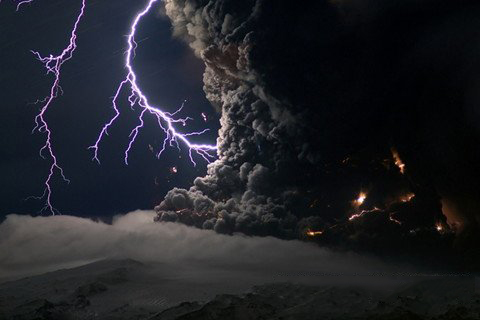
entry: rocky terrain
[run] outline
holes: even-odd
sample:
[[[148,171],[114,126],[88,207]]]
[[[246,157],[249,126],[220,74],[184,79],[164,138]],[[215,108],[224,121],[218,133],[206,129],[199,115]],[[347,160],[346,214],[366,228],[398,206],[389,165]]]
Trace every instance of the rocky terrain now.
[[[480,319],[480,298],[473,276],[422,277],[414,283],[409,282],[389,290],[357,285],[311,285],[280,282],[260,285],[247,289],[250,284],[247,274],[244,279],[213,278],[191,274],[187,269],[150,265],[131,260],[110,261],[106,260],[76,268],[62,270],[0,284],[0,319],[134,319],[167,320],[179,319],[236,319],[240,320],[259,319],[393,319]]]
[[[296,319],[422,319],[480,319],[480,297],[473,294],[472,287],[467,281],[449,280],[442,279],[424,282],[420,284],[387,296],[357,288],[343,289],[331,287],[327,288],[313,287],[289,284],[275,284],[256,287],[253,292],[238,296],[234,295],[220,295],[206,303],[185,303],[162,312],[149,319],[174,319],[178,320],[197,319],[236,319],[240,320],[261,319],[279,320]]]
[[[75,268],[61,270],[8,282],[0,283],[0,319],[144,319],[165,309],[179,304],[184,301],[195,300],[205,301],[214,297],[216,292],[242,292],[246,287],[237,288],[233,285],[207,284],[208,278],[206,274],[197,274],[187,267],[176,266],[175,268],[160,264],[146,264],[130,259],[125,260],[103,260]],[[219,283],[224,282],[219,275]]]

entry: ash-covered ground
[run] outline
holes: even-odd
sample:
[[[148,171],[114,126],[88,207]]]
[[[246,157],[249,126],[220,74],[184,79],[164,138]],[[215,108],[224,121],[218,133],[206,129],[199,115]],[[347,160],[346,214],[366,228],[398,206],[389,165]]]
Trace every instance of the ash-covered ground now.
[[[72,269],[66,269],[0,284],[0,319],[46,319],[153,319],[162,320],[175,319],[310,319],[478,319],[480,315],[480,295],[475,290],[475,279],[471,276],[415,276],[397,275],[388,281],[372,275],[361,281],[339,281],[331,275],[305,278],[299,282],[268,281],[268,277],[260,278],[248,273],[241,273],[218,269],[198,272],[192,267],[142,263],[131,259],[121,260],[105,260]],[[374,285],[375,281],[383,284]]]
[[[228,319],[227,313],[242,319],[297,318],[311,313],[311,319],[327,317],[351,316],[368,317],[372,314],[403,315],[411,312],[427,318],[453,312],[469,315],[477,309],[473,300],[475,287],[472,273],[434,272],[429,268],[406,263],[390,262],[372,255],[325,249],[314,243],[297,240],[284,240],[273,237],[254,237],[241,234],[225,235],[176,223],[154,222],[155,212],[137,211],[114,219],[111,224],[70,216],[33,217],[10,215],[0,226],[0,319],[180,319],[184,316],[190,319]]]

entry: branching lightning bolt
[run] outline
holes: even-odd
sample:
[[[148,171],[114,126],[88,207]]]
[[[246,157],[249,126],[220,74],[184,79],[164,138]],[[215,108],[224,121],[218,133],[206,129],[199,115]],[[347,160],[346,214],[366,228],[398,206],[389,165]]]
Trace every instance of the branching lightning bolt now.
[[[51,165],[49,169],[49,173],[44,183],[45,187],[43,194],[38,197],[30,197],[37,199],[45,199],[45,204],[41,211],[47,210],[54,214],[59,212],[52,204],[52,189],[51,182],[57,171],[62,179],[67,183],[71,182],[66,177],[63,169],[59,164],[57,157],[54,152],[52,144],[52,133],[47,122],[45,117],[46,113],[51,106],[53,101],[62,93],[62,89],[60,85],[61,70],[64,63],[71,59],[77,47],[77,33],[78,27],[85,12],[86,0],[82,0],[82,5],[73,27],[68,46],[58,55],[54,55],[42,56],[39,52],[31,51],[47,70],[47,74],[53,74],[54,80],[50,89],[50,93],[45,99],[36,101],[41,105],[40,111],[35,118],[35,126],[31,133],[37,132],[45,134],[45,143],[39,152],[41,157],[46,160],[47,155],[51,160]],[[33,2],[33,0],[27,0],[23,1],[17,1],[17,12],[21,5]]]
[[[138,117],[139,123],[131,132],[129,137],[130,141],[125,151],[124,162],[128,165],[129,154],[134,143],[140,131],[144,126],[144,119],[147,114],[153,115],[156,119],[159,126],[165,134],[165,138],[161,150],[157,153],[157,157],[161,156],[168,146],[175,146],[180,150],[180,141],[188,147],[190,160],[195,167],[196,163],[193,157],[193,153],[196,153],[208,162],[215,158],[215,154],[217,149],[216,145],[200,144],[196,144],[189,141],[188,137],[194,135],[200,135],[208,131],[208,129],[198,132],[186,133],[182,133],[176,130],[175,125],[180,124],[185,126],[188,120],[193,120],[189,117],[183,118],[177,118],[176,116],[182,109],[184,104],[176,111],[172,113],[165,112],[152,105],[137,83],[137,76],[133,68],[132,64],[137,46],[135,39],[137,27],[141,20],[159,0],[148,0],[146,7],[137,14],[132,24],[127,38],[128,48],[126,52],[125,67],[127,71],[126,77],[119,85],[112,100],[112,104],[115,114],[103,127],[94,145],[88,147],[94,151],[93,159],[99,163],[99,146],[103,138],[108,135],[108,131],[120,115],[118,104],[119,98],[124,88],[129,88],[130,92],[128,99],[131,108],[137,105],[142,109]]]
[[[162,0],[148,0],[147,5],[136,16],[132,24],[127,38],[128,48],[126,52],[125,67],[127,71],[127,75],[119,85],[112,100],[112,104],[115,114],[103,127],[94,145],[88,147],[94,151],[93,159],[99,163],[99,146],[103,138],[108,134],[108,130],[115,122],[120,115],[118,101],[124,89],[129,87],[130,93],[128,100],[131,108],[138,106],[142,109],[138,116],[139,123],[130,133],[128,146],[125,151],[124,162],[128,164],[129,154],[141,130],[144,126],[144,119],[147,114],[153,115],[156,119],[159,126],[165,134],[161,150],[157,153],[157,157],[161,156],[168,146],[176,146],[180,151],[180,142],[188,147],[190,160],[195,167],[196,163],[193,157],[194,152],[210,163],[215,157],[217,145],[196,144],[189,141],[189,136],[201,135],[210,129],[206,129],[198,132],[181,133],[174,127],[179,124],[185,126],[188,121],[193,119],[189,117],[183,118],[175,117],[183,109],[184,103],[179,109],[172,113],[166,112],[151,104],[137,82],[137,76],[134,71],[132,64],[137,46],[135,39],[137,27],[143,17],[150,11],[154,4]],[[38,197],[30,197],[37,199],[45,199],[45,204],[41,211],[47,210],[54,215],[59,212],[52,204],[52,180],[57,172],[66,183],[70,182],[65,176],[63,168],[60,166],[52,144],[52,134],[45,116],[55,99],[63,93],[60,83],[62,66],[72,58],[77,46],[77,33],[78,27],[85,13],[87,0],[82,0],[82,4],[72,29],[69,44],[59,55],[42,56],[39,52],[31,51],[47,70],[47,74],[53,74],[54,79],[48,96],[34,103],[42,105],[35,119],[35,126],[31,133],[39,132],[45,135],[45,143],[39,152],[42,159],[51,158],[51,164],[48,175],[44,183],[45,187],[43,194]],[[16,4],[17,11],[24,5],[34,2],[36,0],[13,0]]]

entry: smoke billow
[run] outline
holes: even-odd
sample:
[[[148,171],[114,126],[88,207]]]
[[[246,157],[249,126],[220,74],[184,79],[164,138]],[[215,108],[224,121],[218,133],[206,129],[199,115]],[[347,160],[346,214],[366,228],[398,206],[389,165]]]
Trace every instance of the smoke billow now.
[[[173,23],[175,34],[184,38],[199,57],[205,61],[204,88],[208,98],[222,113],[218,143],[219,149],[219,160],[209,166],[207,176],[196,179],[191,190],[173,189],[158,208],[160,220],[179,221],[224,233],[243,232],[248,234],[265,235],[271,234],[287,238],[296,237],[298,224],[302,217],[291,211],[296,205],[300,212],[308,200],[301,194],[308,191],[309,184],[303,186],[309,173],[316,171],[319,155],[314,144],[309,142],[309,137],[317,137],[321,133],[311,125],[308,101],[315,92],[300,92],[297,87],[270,81],[279,70],[283,78],[291,72],[291,81],[303,81],[305,77],[296,74],[308,71],[295,67],[302,64],[300,54],[305,51],[313,60],[315,50],[294,52],[301,41],[294,40],[296,31],[289,30],[302,18],[304,13],[301,7],[292,10],[290,18],[281,14],[290,6],[285,2],[244,1],[240,3],[232,1],[166,1],[166,11]],[[306,99],[290,101],[290,93],[283,91],[293,89],[298,92],[291,92]],[[308,30],[312,20],[296,26]],[[278,30],[272,30],[271,23],[278,24]],[[324,16],[329,17],[333,12],[325,12]],[[283,64],[283,68],[275,69],[278,64]]]
[[[33,217],[22,215],[8,215],[0,225],[0,279],[37,274],[62,268],[78,266],[97,260],[130,258],[147,263],[158,263],[175,268],[190,267],[201,273],[227,272],[232,278],[247,279],[246,270],[259,278],[261,283],[271,280],[284,281],[299,277],[305,280],[317,277],[321,279],[323,274],[360,275],[369,275],[382,272],[393,274],[399,270],[376,259],[351,253],[339,254],[298,241],[287,241],[269,237],[226,236],[210,231],[200,230],[180,224],[164,223],[158,224],[153,222],[154,211],[138,211],[115,217],[112,224],[93,221],[89,219],[70,216]],[[402,272],[412,271],[403,267]],[[361,283],[366,280],[358,279]]]
[[[465,115],[471,111],[471,86],[475,84],[474,70],[480,70],[478,61],[472,63],[471,49],[478,53],[478,45],[465,46],[466,40],[453,40],[456,34],[474,40],[474,31],[464,32],[480,23],[471,12],[480,12],[480,6],[471,2],[439,1],[340,1],[308,0],[297,3],[280,0],[165,0],[166,12],[172,22],[175,35],[184,39],[205,64],[204,89],[209,100],[222,113],[218,142],[218,160],[209,165],[207,175],[196,179],[190,190],[172,189],[156,209],[159,221],[176,221],[226,234],[237,232],[255,235],[273,235],[283,238],[303,238],[313,229],[326,243],[373,248],[383,252],[396,248],[408,251],[418,242],[423,243],[422,254],[438,243],[451,243],[450,228],[476,227],[473,211],[477,206],[478,179],[471,178],[478,170],[475,161],[479,159],[477,123],[466,124]],[[454,202],[461,198],[469,198],[470,208],[447,221],[442,211],[442,197]],[[364,203],[352,204],[361,190],[368,194]],[[407,166],[400,169],[397,162],[400,156]]]

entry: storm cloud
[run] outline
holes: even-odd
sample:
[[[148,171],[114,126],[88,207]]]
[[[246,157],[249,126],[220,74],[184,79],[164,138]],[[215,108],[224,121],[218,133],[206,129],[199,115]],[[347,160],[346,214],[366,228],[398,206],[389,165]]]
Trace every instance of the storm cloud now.
[[[295,24],[298,29],[312,27],[311,20],[305,18],[306,23],[299,23],[304,12],[300,7],[294,8],[289,16],[279,15],[290,6],[287,2],[247,1],[240,3],[232,1],[166,1],[166,12],[174,25],[174,34],[185,39],[198,56],[205,61],[204,87],[207,97],[221,112],[221,127],[218,140],[219,159],[208,167],[208,175],[194,180],[194,186],[189,190],[175,189],[169,192],[164,200],[156,209],[159,213],[159,220],[178,221],[223,233],[241,232],[258,235],[274,235],[284,238],[296,238],[298,233],[297,227],[303,211],[309,204],[312,196],[304,197],[313,183],[304,183],[309,179],[315,181],[320,154],[308,137],[319,137],[320,129],[310,125],[313,120],[307,106],[318,86],[306,83],[300,94],[298,87],[279,85],[278,81],[270,81],[280,70],[285,78],[291,75],[291,81],[305,80],[297,75],[306,68],[298,68],[300,60],[313,58],[315,50],[309,52],[310,57],[295,55],[291,49],[302,41],[295,40],[295,31],[290,30]],[[301,101],[293,99],[289,93],[307,98]],[[321,13],[327,4],[314,5]],[[326,10],[321,14],[328,19],[333,13]],[[288,63],[278,70],[274,67],[283,62]],[[271,23],[279,24],[272,34]],[[320,38],[320,44],[330,40]],[[281,41],[277,36],[283,32]],[[294,214],[293,207],[299,209]]]
[[[209,165],[207,175],[196,179],[190,189],[172,189],[156,208],[158,221],[178,221],[201,228],[229,234],[239,232],[254,235],[272,235],[282,238],[305,238],[309,230],[322,231],[320,242],[335,246],[371,250],[381,254],[416,251],[416,256],[437,255],[435,243],[441,243],[441,253],[471,242],[477,228],[479,155],[478,146],[478,122],[472,120],[472,88],[478,79],[479,62],[469,52],[480,53],[477,39],[471,31],[480,26],[480,20],[471,12],[480,12],[480,6],[474,2],[436,1],[305,1],[295,5],[288,1],[251,0],[247,1],[166,0],[166,13],[173,23],[174,35],[185,40],[205,64],[204,90],[208,99],[222,113],[218,142],[218,160]],[[352,205],[360,191],[366,191],[367,200],[359,206]],[[454,245],[452,232],[460,235]],[[349,218],[358,215],[354,222]]]

